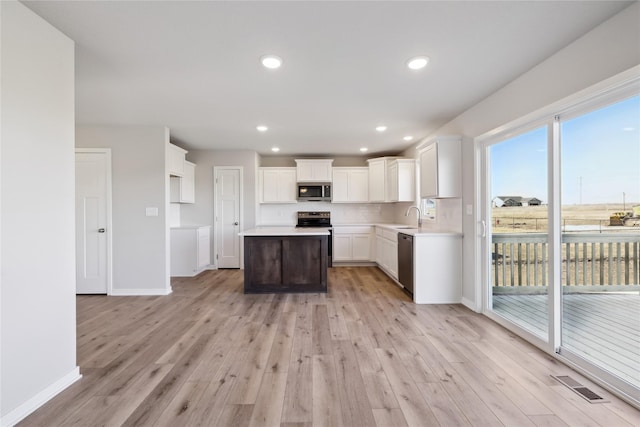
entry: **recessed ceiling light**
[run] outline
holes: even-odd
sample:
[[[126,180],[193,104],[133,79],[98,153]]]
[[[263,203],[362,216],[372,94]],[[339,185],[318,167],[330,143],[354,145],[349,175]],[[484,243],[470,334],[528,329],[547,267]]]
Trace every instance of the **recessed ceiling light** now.
[[[387,128],[387,126],[382,125],[375,127],[376,131],[380,132],[384,132]]]
[[[411,141],[413,138],[413,136],[406,136],[402,138],[404,139],[402,140],[407,141]]]
[[[419,70],[423,68],[427,65],[429,61],[429,57],[425,56],[418,56],[416,57],[410,58],[406,63],[407,67],[413,70]]]
[[[368,150],[368,148],[364,147],[360,148],[360,151],[363,152],[367,152]]]
[[[271,69],[276,69],[280,67],[282,65],[283,61],[279,56],[273,55],[265,55],[260,58],[261,62],[264,67]]]
[[[277,147],[273,147],[272,146],[271,151],[275,152],[279,152],[281,150]]]
[[[263,125],[259,125],[255,128],[260,132],[266,132],[268,129],[268,127]]]

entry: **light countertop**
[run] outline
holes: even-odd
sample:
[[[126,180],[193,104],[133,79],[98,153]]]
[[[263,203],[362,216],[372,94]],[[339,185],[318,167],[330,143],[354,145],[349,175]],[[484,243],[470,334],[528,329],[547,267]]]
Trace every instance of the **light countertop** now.
[[[285,227],[260,227],[258,228],[250,229],[239,233],[239,236],[284,236],[325,235],[329,235],[329,227],[320,227],[316,228],[312,227],[307,228]]]
[[[405,224],[381,223],[373,223],[369,224],[357,223],[351,223],[349,224],[333,224],[333,228],[340,227],[371,226],[380,227],[410,235],[417,236],[427,236],[431,235],[436,236],[458,236],[462,237],[462,233],[453,231],[443,231],[428,229],[423,226],[422,228],[418,228],[415,226],[409,226]]]
[[[464,235],[460,232],[448,231],[439,231],[420,229],[414,228],[406,229],[397,229],[398,232],[401,233],[418,237],[423,236],[446,236],[461,237]]]
[[[418,228],[415,226],[409,226],[405,224],[389,223],[341,223],[337,224],[332,224],[332,228],[339,234],[338,228],[343,227],[354,227],[371,226],[380,227],[414,236],[456,236],[461,237],[464,235],[460,232],[443,230],[443,231],[429,229],[424,227]],[[241,232],[239,236],[282,235],[328,235],[328,227],[310,228],[297,228],[293,226],[259,226],[259,227]]]

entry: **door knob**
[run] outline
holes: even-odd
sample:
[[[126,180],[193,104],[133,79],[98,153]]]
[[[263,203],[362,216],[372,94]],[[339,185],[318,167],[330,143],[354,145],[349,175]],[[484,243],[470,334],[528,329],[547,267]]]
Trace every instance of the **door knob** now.
[[[234,222],[235,227],[236,226],[239,225],[239,222],[235,221],[237,222]]]
[[[98,232],[101,233],[105,233],[106,229],[105,231],[105,228],[102,228],[98,229]]]

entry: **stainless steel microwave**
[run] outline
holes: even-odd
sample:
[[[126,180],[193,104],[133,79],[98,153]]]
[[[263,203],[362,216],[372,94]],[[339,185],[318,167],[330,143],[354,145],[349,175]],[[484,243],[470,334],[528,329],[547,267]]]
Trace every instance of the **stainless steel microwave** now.
[[[326,201],[330,202],[332,197],[331,188],[331,183],[298,183],[297,188],[297,201]]]

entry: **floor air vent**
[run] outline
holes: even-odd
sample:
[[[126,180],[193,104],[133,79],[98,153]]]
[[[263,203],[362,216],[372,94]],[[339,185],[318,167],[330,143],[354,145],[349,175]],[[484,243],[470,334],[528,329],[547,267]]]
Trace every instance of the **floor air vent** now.
[[[550,375],[564,385],[572,390],[585,399],[591,403],[604,403],[608,402],[602,397],[588,388],[584,386],[572,378],[568,376],[558,376]]]

